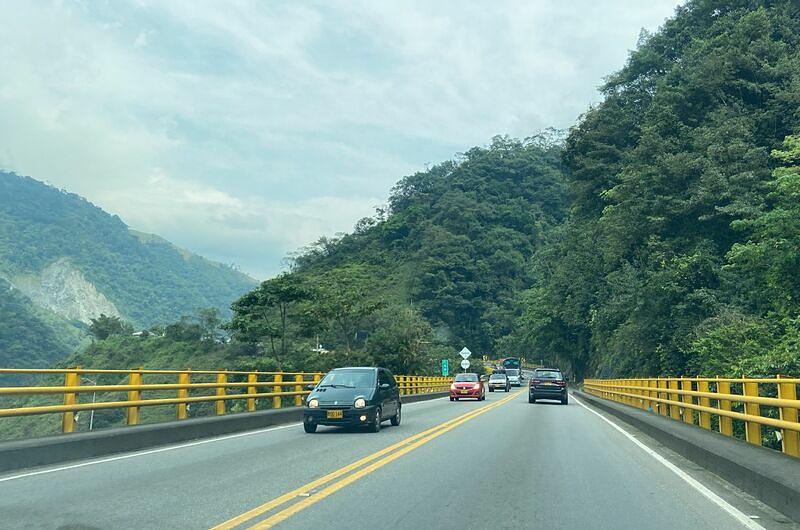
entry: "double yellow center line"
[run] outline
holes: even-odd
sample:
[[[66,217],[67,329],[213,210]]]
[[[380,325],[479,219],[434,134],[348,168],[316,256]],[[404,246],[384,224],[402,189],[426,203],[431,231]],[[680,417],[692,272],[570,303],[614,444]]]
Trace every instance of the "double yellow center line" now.
[[[361,459],[263,504],[216,526],[211,530],[229,530],[246,523],[297,498],[303,499],[251,526],[250,529],[263,529],[270,528],[354,482],[460,425],[508,402],[517,397],[515,393],[487,406],[480,408],[416,434]],[[324,489],[313,491],[326,485]],[[345,477],[337,481],[341,477]]]

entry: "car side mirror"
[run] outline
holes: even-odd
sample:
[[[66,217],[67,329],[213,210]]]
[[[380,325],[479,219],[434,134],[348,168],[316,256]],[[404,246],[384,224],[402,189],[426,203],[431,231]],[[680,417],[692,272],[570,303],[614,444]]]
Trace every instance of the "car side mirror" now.
[[[306,390],[313,391],[315,389],[315,385],[313,384],[309,384],[306,386]]]
[[[569,377],[566,377],[564,378],[565,382],[569,382],[570,381]]]
[[[380,383],[380,388],[385,390],[390,388],[390,385],[387,383],[382,383],[381,385]]]

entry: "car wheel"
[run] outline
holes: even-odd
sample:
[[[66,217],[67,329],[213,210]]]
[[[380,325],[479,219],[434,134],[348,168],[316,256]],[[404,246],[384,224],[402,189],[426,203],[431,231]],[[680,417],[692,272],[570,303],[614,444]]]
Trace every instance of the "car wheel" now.
[[[489,392],[494,392],[494,388],[489,388]]]
[[[453,402],[455,399],[456,398],[450,397],[450,401]]]
[[[401,408],[402,407],[398,406],[397,412],[394,417],[392,417],[390,421],[393,426],[399,426],[401,422]]]
[[[568,397],[566,396],[561,400],[561,404],[563,405],[567,405],[568,403]]]
[[[312,422],[304,422],[304,431],[307,433],[315,433],[317,429],[317,424],[316,424]]]
[[[381,410],[378,406],[375,411],[375,415],[373,421],[370,425],[370,431],[376,433],[381,430]]]
[[[535,403],[536,403],[536,399],[529,395],[528,402],[532,404]]]

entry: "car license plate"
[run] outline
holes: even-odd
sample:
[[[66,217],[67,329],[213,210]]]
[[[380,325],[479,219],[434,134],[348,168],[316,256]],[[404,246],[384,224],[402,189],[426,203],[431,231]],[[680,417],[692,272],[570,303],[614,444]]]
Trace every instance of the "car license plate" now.
[[[327,418],[330,419],[342,419],[343,417],[343,411],[341,410],[328,410],[327,413]]]
[[[461,392],[459,393],[464,394],[468,394],[468,390],[461,390]]]
[[[544,386],[546,386],[550,387],[557,386],[553,383],[545,383]]]

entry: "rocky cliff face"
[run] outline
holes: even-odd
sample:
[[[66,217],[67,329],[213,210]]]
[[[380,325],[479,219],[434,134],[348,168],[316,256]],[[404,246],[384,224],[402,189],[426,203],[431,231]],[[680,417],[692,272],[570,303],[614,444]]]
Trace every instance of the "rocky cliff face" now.
[[[81,271],[72,266],[67,259],[61,259],[44,268],[38,277],[27,276],[15,280],[14,284],[35,303],[69,320],[78,321],[89,324],[91,318],[97,318],[101,313],[111,316],[122,316],[115,306],[85,278]]]

